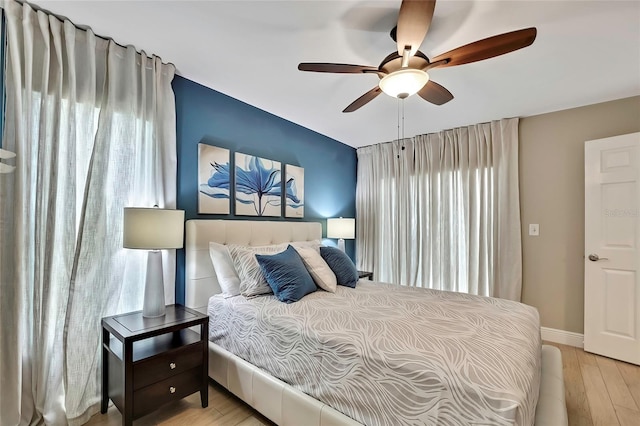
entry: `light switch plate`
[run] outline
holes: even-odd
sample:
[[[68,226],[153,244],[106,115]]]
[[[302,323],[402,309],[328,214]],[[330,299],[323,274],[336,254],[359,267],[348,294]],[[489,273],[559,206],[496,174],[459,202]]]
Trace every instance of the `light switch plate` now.
[[[529,224],[529,235],[532,236],[539,236],[539,224]]]

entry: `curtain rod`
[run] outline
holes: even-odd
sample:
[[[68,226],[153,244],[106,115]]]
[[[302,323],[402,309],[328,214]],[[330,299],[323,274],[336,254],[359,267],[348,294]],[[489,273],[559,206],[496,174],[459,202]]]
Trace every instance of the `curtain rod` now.
[[[416,135],[412,137],[405,138],[404,136],[402,139],[403,140],[411,139],[422,136],[426,136],[434,134],[438,134],[444,132],[461,129],[473,126],[493,123],[494,121],[509,120],[515,118],[522,118],[524,117],[515,116],[511,117],[505,117],[500,119],[477,123],[465,125],[460,126],[446,129],[442,129],[434,132]],[[356,150],[363,148],[370,147],[378,145],[386,144],[394,142],[398,140],[389,141],[373,143],[361,146],[356,148]]]

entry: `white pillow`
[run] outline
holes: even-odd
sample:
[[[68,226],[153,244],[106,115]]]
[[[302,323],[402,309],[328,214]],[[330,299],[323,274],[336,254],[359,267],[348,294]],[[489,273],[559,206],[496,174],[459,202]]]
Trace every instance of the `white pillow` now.
[[[209,250],[211,259],[218,282],[222,290],[223,297],[227,298],[239,295],[240,293],[240,280],[234,266],[226,246],[213,242],[209,242]]]
[[[296,250],[301,247],[309,247],[313,248],[316,252],[320,253],[320,246],[322,245],[320,240],[313,240],[311,241],[297,241],[289,243],[293,246]]]
[[[251,247],[253,246],[248,246],[228,245],[227,247],[232,259],[236,270],[240,278],[240,294],[246,297],[250,297],[272,293],[272,289],[267,282],[264,277],[255,255],[260,254],[268,255],[283,252],[288,247],[288,243],[275,245]]]
[[[302,259],[304,264],[317,286],[329,292],[335,293],[337,286],[337,280],[336,276],[329,266],[321,256],[319,252],[312,247],[294,247]]]

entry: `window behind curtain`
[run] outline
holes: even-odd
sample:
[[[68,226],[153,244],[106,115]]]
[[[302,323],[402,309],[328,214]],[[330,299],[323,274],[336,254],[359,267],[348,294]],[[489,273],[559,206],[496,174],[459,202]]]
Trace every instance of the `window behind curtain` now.
[[[4,1],[8,47],[5,78],[7,98],[3,145],[17,154],[14,173],[0,176],[0,323],[14,326],[0,328],[0,368],[3,386],[0,392],[0,424],[81,424],[100,408],[100,317],[141,309],[144,283],[146,252],[122,248],[122,222],[124,206],[175,208],[176,192],[175,100],[171,86],[175,68],[155,56],[149,57],[130,46],[124,47],[33,8],[28,3]],[[162,252],[167,303],[174,301],[175,251]]]
[[[374,271],[374,279],[405,285],[509,298],[519,300],[521,281],[521,261],[517,159],[517,118],[466,127],[358,149],[358,183],[356,192],[357,220],[357,262],[360,269]]]

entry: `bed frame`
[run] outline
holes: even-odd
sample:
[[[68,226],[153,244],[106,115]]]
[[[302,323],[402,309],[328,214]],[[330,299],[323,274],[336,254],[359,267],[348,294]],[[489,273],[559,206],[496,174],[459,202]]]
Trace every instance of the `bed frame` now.
[[[284,426],[332,426],[361,425],[359,423],[321,402],[295,389],[289,385],[209,341],[209,376],[276,424]],[[190,220],[186,222],[185,306],[207,313],[208,297],[221,292],[209,255],[209,242],[213,241],[222,244],[236,244],[254,246],[268,245],[294,241],[309,241],[322,239],[322,227],[320,223],[310,222],[258,221],[238,220]],[[561,353],[556,347],[542,345],[542,377],[536,415],[535,426],[562,426],[568,424],[565,400]]]

